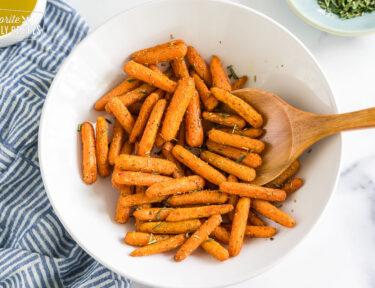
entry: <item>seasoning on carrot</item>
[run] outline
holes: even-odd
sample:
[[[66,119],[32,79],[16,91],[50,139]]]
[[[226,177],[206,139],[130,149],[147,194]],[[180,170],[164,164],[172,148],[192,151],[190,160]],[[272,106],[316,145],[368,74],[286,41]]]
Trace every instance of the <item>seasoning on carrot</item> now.
[[[227,249],[226,249],[217,242],[214,240],[210,238],[208,238],[208,239],[202,242],[201,247],[212,256],[218,260],[220,261],[224,261],[228,259],[229,257],[229,253]]]
[[[273,205],[267,201],[263,200],[255,199],[252,202],[252,207],[255,211],[276,222],[286,227],[291,228],[295,226],[296,222],[293,218]]]
[[[166,219],[166,221],[170,221],[171,222],[175,221],[179,221],[191,219],[203,218],[207,218],[213,215],[227,214],[229,212],[233,210],[233,206],[228,204],[223,204],[225,205],[213,205],[196,207],[186,208],[177,208],[170,212]]]
[[[139,101],[143,100],[144,98],[148,96],[152,93],[157,91],[155,87],[145,83],[146,84],[143,84],[137,88],[125,94],[118,97],[117,97],[122,103],[125,107],[127,107],[133,105]],[[110,109],[107,103],[106,107],[106,111],[110,113]]]
[[[238,127],[234,127],[232,128],[219,128],[218,130],[228,133],[244,136],[251,138],[257,138],[261,136],[264,132],[264,130],[260,128],[247,128],[243,130],[238,129]]]
[[[114,98],[107,104],[114,115],[128,134],[130,134],[134,125],[134,119],[128,110],[122,103],[117,96],[116,98]]]
[[[230,82],[223,67],[219,58],[215,55],[211,58],[210,69],[212,77],[213,86],[227,91],[231,91],[231,87]]]
[[[155,254],[172,250],[180,246],[186,241],[186,237],[185,234],[178,234],[180,235],[173,236],[165,240],[159,242],[153,243],[143,247],[137,249],[133,251],[130,255],[134,257],[145,256],[151,255]]]
[[[96,155],[98,171],[100,176],[105,177],[109,176],[110,172],[110,166],[108,160],[108,133],[109,131],[107,122],[105,118],[101,116],[100,115],[97,119],[96,130]]]
[[[189,72],[186,63],[186,59],[184,58],[179,58],[174,60],[173,59],[171,66],[172,64],[173,71],[177,78],[181,78],[180,79],[189,77]]]
[[[172,206],[192,205],[199,204],[217,204],[226,203],[228,199],[228,194],[220,192],[221,191],[215,190],[201,190],[203,191],[198,191],[191,193],[187,193],[179,195],[174,195],[168,198],[167,202]]]
[[[133,216],[137,219],[144,221],[158,221],[165,220],[168,216],[173,210],[172,208],[162,207],[160,208],[152,208],[142,209],[135,211],[134,210]]]
[[[133,150],[133,145],[127,141],[126,140],[122,147],[120,155],[121,154],[131,154]]]
[[[117,167],[123,170],[131,171],[135,171],[158,174],[162,174],[169,175],[173,173],[175,169],[175,164],[167,160],[158,158],[144,157],[134,155],[130,155],[122,154],[117,157],[115,161],[116,167]]]
[[[303,180],[300,178],[295,178],[285,183],[282,189],[289,195],[291,194],[300,188],[303,184]]]
[[[200,100],[199,95],[196,90],[193,95],[187,108],[184,123],[185,121],[185,137],[187,145],[194,147],[198,147],[202,145],[204,140],[204,133],[202,124],[200,104]]]
[[[151,233],[135,232],[127,232],[124,240],[126,244],[134,246],[144,246],[156,243],[167,239],[171,237],[170,235],[155,235]]]
[[[97,162],[96,157],[95,140],[94,129],[91,123],[85,121],[80,127],[81,132],[82,146],[82,167],[83,179],[85,183],[90,184],[94,183],[97,179]]]
[[[175,222],[146,222],[140,225],[140,232],[146,232],[158,234],[171,234],[190,233],[195,231],[201,226],[201,222],[197,219],[192,219],[194,220],[190,220]]]
[[[265,226],[265,223],[264,222],[254,211],[250,210],[249,215],[248,222],[253,225],[256,226]]]
[[[211,86],[212,84],[212,80],[210,70],[208,66],[194,47],[190,46],[188,46],[187,53],[186,55],[188,60],[190,64],[198,75],[203,79],[207,86]]]
[[[266,226],[246,226],[245,232],[245,236],[259,238],[268,238],[274,236],[276,233],[276,229],[272,227]]]
[[[115,182],[119,184],[132,185],[147,186],[151,186],[151,185],[156,183],[170,180],[172,178],[165,176],[148,173],[139,172],[125,171],[118,171],[118,173],[113,175],[114,179]]]
[[[228,248],[229,255],[233,257],[238,255],[242,248],[248,216],[250,208],[250,202],[251,202],[249,198],[244,197],[239,199],[235,209],[235,213],[233,219]]]
[[[123,206],[122,202],[123,200],[122,199],[128,195],[130,195],[132,194],[132,190],[130,186],[127,186],[120,190],[120,191],[117,203],[117,206],[115,216],[115,220],[117,223],[121,223],[123,224],[127,222],[129,218],[131,209],[132,208]]]
[[[224,126],[231,127],[237,127],[241,129],[246,126],[246,122],[240,117],[236,115],[233,115],[225,113],[224,113],[203,112],[202,117],[203,115],[203,118],[211,122],[219,124]]]
[[[166,199],[168,197],[162,196],[164,197],[149,197],[143,193],[138,193],[130,195],[124,197],[122,200],[122,205],[125,207],[131,207],[133,206],[146,204],[160,202]]]
[[[109,150],[108,154],[108,158],[109,164],[113,166],[115,162],[115,158],[122,153],[121,152],[122,147],[125,137],[125,132],[122,127],[119,121],[115,120],[113,131],[112,141],[111,141]]]
[[[246,84],[248,78],[247,76],[243,76],[238,79],[232,84],[231,89],[232,91],[240,89],[242,89],[245,84]]]
[[[204,82],[197,73],[193,72],[191,74],[195,82],[195,86],[203,103],[205,107],[208,111],[211,111],[217,107],[219,103],[218,101],[212,94]]]
[[[236,205],[238,201],[238,195],[232,194],[229,195],[228,203],[234,207],[236,207]],[[228,182],[238,182],[238,179],[233,175],[229,175],[228,178]],[[228,213],[228,217],[230,221],[233,221],[234,214],[234,210],[233,210]]]

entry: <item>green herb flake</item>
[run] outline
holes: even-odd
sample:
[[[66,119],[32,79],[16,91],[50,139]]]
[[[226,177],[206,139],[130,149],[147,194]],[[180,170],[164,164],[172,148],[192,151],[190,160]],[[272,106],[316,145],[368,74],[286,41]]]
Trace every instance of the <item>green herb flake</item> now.
[[[152,228],[152,230],[156,229],[163,225],[165,223],[162,222],[158,224]]]
[[[238,80],[239,78],[235,72],[232,65],[230,65],[226,68],[230,71],[230,74],[227,76],[230,78],[234,78],[232,79]]]
[[[105,119],[108,124],[112,124],[112,123],[109,119],[105,118]]]
[[[210,238],[209,238],[203,242],[210,242],[215,240],[211,238]]]
[[[231,116],[230,114],[219,113],[222,117],[227,118]]]
[[[255,151],[252,149],[247,152],[249,153],[253,153]]]
[[[271,237],[270,240],[273,241],[274,239],[275,238]]]
[[[158,212],[156,215],[156,220],[159,220],[160,218],[161,213],[165,208],[166,207],[162,207]]]
[[[131,83],[136,81],[136,79],[128,79],[127,82]]]
[[[219,197],[218,198],[220,199],[222,195],[223,192],[221,191],[219,191]]]
[[[150,215],[153,215],[153,211],[151,209],[150,211]]]
[[[150,245],[158,242],[156,239],[147,243],[149,244],[147,245]]]
[[[254,82],[258,81],[257,80],[257,76],[255,74],[253,78]]]
[[[273,186],[276,188],[281,188],[282,186],[282,184],[274,184]]]
[[[153,175],[160,175],[160,173],[154,172],[150,173]]]
[[[246,156],[247,155],[243,155],[235,161],[238,163],[241,163]]]
[[[147,94],[147,91],[145,90],[140,90],[139,93],[146,94]]]
[[[102,134],[104,135],[108,134],[109,131],[107,130]]]
[[[232,130],[232,136],[234,134],[237,129],[238,131],[238,126],[236,125],[235,124]]]
[[[82,124],[78,124],[77,128],[77,132],[80,132],[82,127]]]

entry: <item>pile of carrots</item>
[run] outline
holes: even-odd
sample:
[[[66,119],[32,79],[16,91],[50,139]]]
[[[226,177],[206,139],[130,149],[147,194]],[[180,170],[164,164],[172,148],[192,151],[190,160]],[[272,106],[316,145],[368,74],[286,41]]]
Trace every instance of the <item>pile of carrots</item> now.
[[[297,160],[279,177],[265,186],[250,184],[256,177],[256,168],[262,164],[261,154],[266,144],[258,139],[264,132],[262,128],[263,118],[251,105],[229,92],[242,88],[248,80],[246,76],[238,77],[230,66],[231,77],[236,80],[232,85],[218,57],[213,56],[208,66],[197,51],[182,40],[175,40],[135,52],[124,66],[127,78],[95,103],[95,109],[112,114],[115,118],[111,142],[109,139],[108,126],[111,122],[102,116],[97,118],[95,134],[93,124],[86,122],[79,126],[82,140],[83,166],[83,179],[88,185],[97,181],[97,174],[105,178],[112,173],[112,186],[120,191],[114,221],[126,224],[131,214],[135,217],[135,232],[126,233],[125,243],[140,247],[132,252],[131,256],[144,256],[179,248],[174,256],[176,261],[182,261],[200,246],[211,255],[221,261],[239,255],[245,237],[272,237],[276,232],[275,228],[266,226],[259,214],[289,228],[296,226],[295,220],[275,206],[304,184],[300,178],[293,178],[301,165]]]

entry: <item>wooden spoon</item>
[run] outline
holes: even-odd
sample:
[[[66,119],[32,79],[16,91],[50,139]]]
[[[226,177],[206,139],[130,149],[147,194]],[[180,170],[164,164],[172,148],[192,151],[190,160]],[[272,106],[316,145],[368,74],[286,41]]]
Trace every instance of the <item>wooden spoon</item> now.
[[[264,128],[266,132],[262,139],[266,144],[266,148],[263,154],[263,165],[257,169],[257,177],[253,183],[260,185],[267,184],[278,176],[310,146],[324,137],[346,130],[358,129],[375,127],[375,108],[371,108],[355,112],[335,115],[323,115],[315,114],[299,110],[293,107],[272,93],[261,89],[249,88],[233,91],[232,93],[241,98],[250,104],[264,116]]]

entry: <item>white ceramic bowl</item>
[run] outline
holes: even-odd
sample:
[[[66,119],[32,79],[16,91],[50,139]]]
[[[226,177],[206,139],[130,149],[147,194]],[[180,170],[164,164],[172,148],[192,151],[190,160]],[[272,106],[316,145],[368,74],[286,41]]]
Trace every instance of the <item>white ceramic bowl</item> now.
[[[267,221],[279,231],[272,241],[265,239],[246,239],[240,256],[221,263],[199,250],[181,263],[174,263],[172,253],[134,259],[128,255],[134,248],[123,244],[125,232],[134,230],[133,222],[123,226],[114,222],[114,215],[118,192],[111,187],[110,179],[100,179],[93,185],[85,185],[81,178],[80,137],[76,130],[78,124],[88,120],[94,122],[100,113],[93,109],[94,102],[123,78],[122,67],[127,58],[133,51],[170,40],[170,34],[186,40],[189,44],[195,46],[208,61],[213,54],[219,55],[225,66],[232,64],[239,75],[249,74],[251,86],[270,90],[298,108],[317,113],[337,113],[337,108],[327,80],[313,56],[300,41],[284,28],[264,15],[243,6],[217,1],[184,0],[180,1],[166,0],[150,2],[122,13],[89,35],[72,53],[62,66],[51,88],[45,104],[40,126],[39,143],[40,164],[45,186],[55,211],[70,234],[90,255],[112,270],[141,283],[162,287],[220,287],[246,280],[268,269],[294,248],[306,235],[317,222],[333,193],[338,176],[341,151],[341,139],[338,134],[315,145],[312,152],[304,155],[302,161],[302,168],[299,175],[305,179],[306,184],[284,204],[282,209],[295,217],[298,225],[292,230]],[[253,75],[258,79],[254,84]]]

